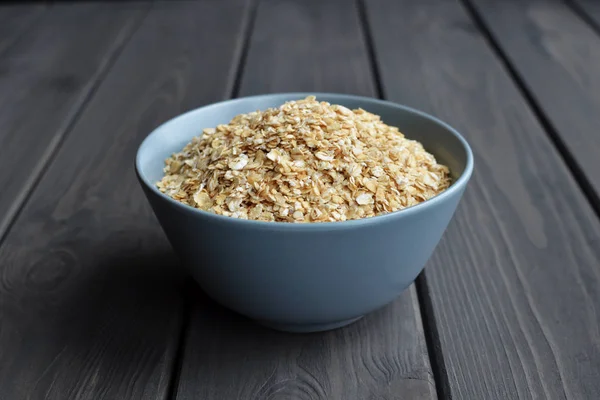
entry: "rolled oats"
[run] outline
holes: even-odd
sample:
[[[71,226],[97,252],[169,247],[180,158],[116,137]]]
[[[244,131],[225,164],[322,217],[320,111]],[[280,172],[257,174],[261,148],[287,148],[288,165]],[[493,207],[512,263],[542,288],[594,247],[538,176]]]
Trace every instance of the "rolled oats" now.
[[[361,109],[351,110],[345,107],[317,101],[312,95],[303,100],[288,102],[279,107],[236,116],[229,124],[205,129],[202,136],[196,137],[179,152],[168,158],[164,170],[165,176],[157,185],[159,190],[180,202],[206,211],[236,218],[280,222],[315,222],[342,221],[369,217],[391,212],[420,203],[446,190],[451,182],[448,168],[436,162],[434,156],[427,152],[419,142],[407,139],[397,128],[384,124],[378,116]]]

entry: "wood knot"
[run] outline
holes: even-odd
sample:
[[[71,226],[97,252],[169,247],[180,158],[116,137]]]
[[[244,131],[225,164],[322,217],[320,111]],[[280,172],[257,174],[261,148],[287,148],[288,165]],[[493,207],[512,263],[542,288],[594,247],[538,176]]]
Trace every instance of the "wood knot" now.
[[[55,250],[49,254],[45,255],[32,266],[27,272],[26,277],[26,284],[28,288],[32,290],[49,292],[56,291],[73,273],[77,264],[77,259],[71,252],[64,250]]]

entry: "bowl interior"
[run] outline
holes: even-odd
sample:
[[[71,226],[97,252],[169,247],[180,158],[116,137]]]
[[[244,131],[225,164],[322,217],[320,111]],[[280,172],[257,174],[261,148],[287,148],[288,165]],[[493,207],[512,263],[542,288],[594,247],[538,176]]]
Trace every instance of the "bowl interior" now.
[[[358,96],[331,94],[307,93],[291,93],[287,94],[264,95],[249,97],[217,103],[188,112],[161,125],[144,140],[137,154],[136,166],[141,177],[147,185],[152,186],[163,177],[164,160],[173,153],[179,151],[195,136],[201,135],[203,129],[227,123],[238,114],[279,106],[286,101],[301,99],[312,94],[316,95],[317,100],[343,105],[351,109],[360,108],[379,115],[386,124],[396,126],[404,133],[407,138],[420,141],[428,151],[432,153],[438,161],[448,166],[455,181],[466,171],[472,169],[472,158],[468,146],[462,137],[450,127],[441,121],[424,113],[392,103]]]

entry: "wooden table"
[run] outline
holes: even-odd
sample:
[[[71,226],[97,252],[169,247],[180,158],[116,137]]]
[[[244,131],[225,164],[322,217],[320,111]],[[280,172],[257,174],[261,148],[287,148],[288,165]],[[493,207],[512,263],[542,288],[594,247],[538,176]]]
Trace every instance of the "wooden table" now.
[[[600,1],[531,0],[326,0],[192,0],[155,2],[30,3],[0,7],[0,399],[303,399],[600,399]],[[136,182],[132,162],[139,142],[158,124],[184,111],[229,97],[284,91],[328,91],[380,97],[425,110],[449,122],[468,138],[476,155],[476,170],[457,214],[425,270],[414,285],[389,306],[348,327],[320,334],[294,335],[267,330],[211,302],[182,271]]]

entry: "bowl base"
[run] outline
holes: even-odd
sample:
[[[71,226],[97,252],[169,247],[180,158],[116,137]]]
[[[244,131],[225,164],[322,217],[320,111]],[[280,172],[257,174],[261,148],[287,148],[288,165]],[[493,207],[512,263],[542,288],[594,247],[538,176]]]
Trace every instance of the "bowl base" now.
[[[360,317],[352,318],[347,320],[330,323],[316,324],[282,324],[274,322],[264,321],[255,321],[258,323],[266,327],[276,330],[285,332],[298,333],[305,333],[318,332],[336,329],[340,328],[353,323],[361,319],[364,316],[358,316]]]

